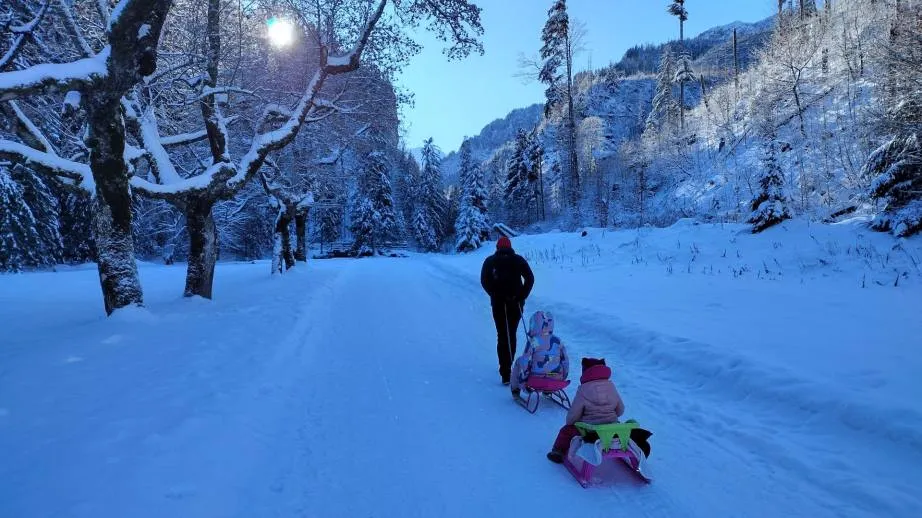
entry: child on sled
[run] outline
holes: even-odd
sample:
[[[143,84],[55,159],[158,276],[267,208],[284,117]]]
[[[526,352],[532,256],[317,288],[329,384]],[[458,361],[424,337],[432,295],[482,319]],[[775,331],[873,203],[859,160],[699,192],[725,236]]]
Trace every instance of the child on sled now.
[[[605,363],[605,359],[583,358],[581,362],[582,368],[581,384],[566,417],[566,423],[560,430],[551,451],[547,455],[548,459],[556,463],[562,463],[573,439],[581,435],[574,423],[581,422],[589,424],[607,424],[617,422],[626,409],[621,397],[611,379],[611,370]],[[593,452],[600,452],[598,441],[586,445],[592,447]]]
[[[554,333],[554,320],[551,312],[537,311],[530,318],[527,334],[527,345],[522,355],[514,362],[510,384],[513,397],[519,397],[522,385],[531,377],[541,377],[559,380],[568,380],[569,360],[564,344]]]

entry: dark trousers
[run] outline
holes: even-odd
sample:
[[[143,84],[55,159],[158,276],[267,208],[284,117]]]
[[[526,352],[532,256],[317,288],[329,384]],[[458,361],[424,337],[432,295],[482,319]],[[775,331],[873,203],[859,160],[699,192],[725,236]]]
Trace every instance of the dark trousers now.
[[[512,362],[514,361],[516,350],[516,332],[522,315],[520,306],[515,302],[492,301],[492,307],[493,317],[497,332],[497,354],[499,366],[499,373],[504,381],[509,381],[511,374]]]

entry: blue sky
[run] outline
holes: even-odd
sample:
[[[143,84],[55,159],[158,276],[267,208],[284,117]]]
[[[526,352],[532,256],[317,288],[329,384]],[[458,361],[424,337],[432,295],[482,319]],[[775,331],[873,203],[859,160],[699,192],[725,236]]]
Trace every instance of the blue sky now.
[[[415,107],[404,109],[405,138],[410,148],[420,147],[424,139],[432,136],[445,153],[457,149],[465,135],[474,136],[487,124],[514,109],[543,101],[544,86],[537,83],[527,84],[515,76],[519,54],[534,55],[540,47],[540,33],[553,0],[474,0],[482,9],[485,54],[449,63],[442,54],[443,44],[429,34],[419,34],[417,39],[425,46],[400,76],[398,83],[415,94]],[[619,59],[628,48],[639,43],[659,43],[678,36],[678,22],[666,13],[667,0],[568,0],[569,16],[585,23],[587,29],[586,52],[577,57],[577,69],[587,69],[590,58],[595,68]],[[758,21],[772,15],[777,5],[775,0],[686,0],[690,16],[686,26],[686,36],[694,36],[712,27],[738,21]]]

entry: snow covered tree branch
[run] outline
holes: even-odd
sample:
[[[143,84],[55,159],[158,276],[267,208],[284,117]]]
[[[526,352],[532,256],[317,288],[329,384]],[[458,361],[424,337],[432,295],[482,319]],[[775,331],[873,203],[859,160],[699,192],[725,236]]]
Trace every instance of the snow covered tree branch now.
[[[31,21],[25,24],[11,27],[11,32],[15,35],[12,43],[9,48],[0,58],[0,70],[5,69],[12,61],[19,51],[25,41],[30,37],[37,26],[42,20],[47,12],[50,4],[50,0],[45,0],[42,4],[38,12]]]
[[[58,177],[75,185],[92,192],[94,187],[93,177],[89,166],[61,158],[52,152],[41,151],[28,146],[7,140],[0,140],[0,157],[6,158],[46,172],[49,176]]]

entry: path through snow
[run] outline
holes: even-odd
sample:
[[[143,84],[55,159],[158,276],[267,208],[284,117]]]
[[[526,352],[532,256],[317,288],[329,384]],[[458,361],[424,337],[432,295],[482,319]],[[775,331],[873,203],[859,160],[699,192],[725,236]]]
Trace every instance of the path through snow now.
[[[166,290],[148,290],[153,317],[111,322],[67,315],[67,332],[53,343],[56,308],[51,308],[51,331],[17,337],[0,355],[0,516],[99,517],[112,516],[279,517],[372,516],[376,517],[545,515],[550,507],[583,517],[606,516],[910,516],[921,508],[910,481],[894,475],[919,463],[918,450],[846,451],[867,435],[800,420],[807,414],[766,404],[758,394],[723,394],[704,377],[675,365],[629,354],[632,347],[669,346],[683,341],[602,317],[576,304],[536,299],[528,309],[547,303],[558,314],[559,332],[575,353],[615,355],[616,378],[627,400],[628,412],[654,431],[651,467],[656,481],[647,487],[615,470],[612,483],[584,491],[565,470],[543,458],[564,418],[563,410],[546,404],[532,417],[514,404],[496,375],[494,336],[487,300],[478,290],[476,272],[456,271],[437,260],[417,257],[405,260],[319,261],[278,283],[265,278],[266,264],[222,266],[216,302],[178,300]],[[143,279],[171,288],[182,285],[180,269],[146,268]],[[91,295],[65,292],[62,300],[90,305]],[[869,468],[876,481],[868,486],[861,464],[884,463],[890,468]],[[27,313],[1,305],[0,321]],[[56,280],[94,272],[57,273]],[[24,275],[11,282],[34,282]]]

